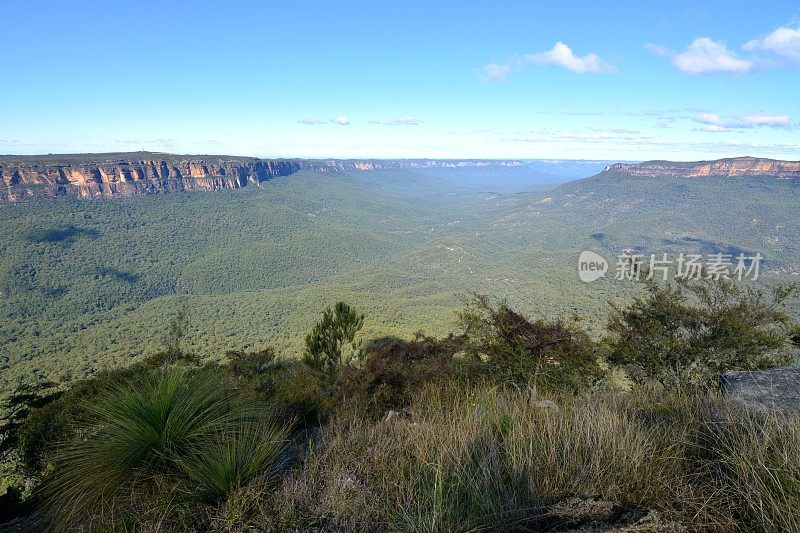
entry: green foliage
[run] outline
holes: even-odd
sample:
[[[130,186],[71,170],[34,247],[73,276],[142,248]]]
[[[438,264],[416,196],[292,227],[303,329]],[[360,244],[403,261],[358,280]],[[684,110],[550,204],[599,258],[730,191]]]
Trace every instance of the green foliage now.
[[[53,448],[71,439],[73,425],[86,417],[101,390],[114,386],[125,385],[165,366],[165,353],[160,353],[126,367],[100,372],[90,379],[78,381],[65,390],[52,388],[35,391],[29,391],[14,397],[19,406],[20,412],[18,419],[9,433],[19,455],[20,463],[28,476],[39,477],[48,466]],[[191,363],[185,357],[183,363]]]
[[[249,352],[241,351],[230,351],[225,354],[228,361],[228,368],[234,378],[248,380],[256,380],[261,379],[270,374],[276,363],[276,354],[273,348],[268,347],[261,350]]]
[[[334,382],[327,382],[308,363],[278,358],[272,349],[227,352],[228,365],[199,365],[183,356],[171,365],[165,352],[124,369],[98,375],[30,410],[19,429],[17,449],[32,473],[44,479],[33,501],[13,487],[4,500],[20,509],[31,501],[40,506],[49,529],[209,530],[223,523],[227,529],[291,530],[313,525],[332,530],[384,530],[546,529],[558,526],[664,526],[663,531],[681,531],[675,519],[695,530],[727,530],[737,524],[764,531],[794,530],[797,509],[796,424],[724,411],[713,390],[645,385],[627,394],[585,389],[599,376],[598,345],[579,325],[561,320],[529,320],[506,304],[477,295],[462,312],[465,335],[438,339],[418,333],[412,341],[389,337],[366,343],[362,365],[340,354]],[[669,329],[649,322],[656,316],[678,325],[716,308],[720,319],[715,345],[739,354],[756,346],[742,325],[772,324],[763,330],[788,339],[788,322],[776,306],[792,292],[790,287],[775,288],[773,301],[724,282],[654,286],[648,297],[668,304],[653,311],[654,302],[643,296],[615,312],[643,317],[654,332]],[[344,304],[328,309],[326,325],[345,324],[333,337],[351,345],[364,318]],[[284,455],[290,437],[289,418],[311,426],[325,425],[318,442],[308,438],[317,428],[295,432],[295,445]],[[390,408],[403,410],[401,416],[378,422]],[[642,509],[653,510],[648,519],[629,518]],[[661,365],[658,376],[670,374],[669,359]],[[306,447],[301,461],[296,461],[298,445]],[[598,506],[608,512],[598,519]]]
[[[306,350],[304,354],[304,362],[310,367],[320,374],[327,383],[334,382],[342,366],[361,358],[361,354],[356,336],[363,326],[364,315],[358,313],[346,303],[340,301],[332,308],[326,308],[320,320],[306,337]]]
[[[800,349],[800,323],[793,325],[791,333],[790,339],[793,345]]]
[[[272,441],[278,441],[285,430],[274,424],[253,430],[250,425],[262,423],[267,414],[257,406],[244,402],[237,391],[220,379],[216,373],[169,369],[148,372],[124,384],[113,384],[103,390],[93,403],[86,421],[73,429],[82,437],[64,445],[53,457],[53,469],[44,479],[40,494],[44,502],[47,520],[54,528],[66,528],[78,523],[136,520],[137,513],[169,505],[175,495],[180,493],[186,476],[204,483],[203,498],[220,497],[223,492],[252,477],[254,469],[262,467],[278,455]],[[259,452],[254,439],[266,447]]]
[[[162,352],[165,358],[165,362],[169,364],[176,362],[183,357],[183,352],[181,344],[186,332],[187,326],[187,314],[185,308],[180,308],[177,312],[176,316],[171,320],[163,339],[163,347]]]
[[[284,411],[286,416],[296,420],[300,426],[314,426],[325,422],[335,410],[335,400],[330,387],[326,386],[308,366],[300,362],[287,362],[274,374],[274,392],[271,398],[271,402]]]
[[[701,280],[682,280],[672,283],[658,283],[652,280],[645,281],[646,295],[637,295],[627,308],[615,308],[609,323],[609,362],[627,367],[632,378],[638,381],[654,379],[667,386],[683,384],[715,384],[721,373],[728,370],[756,370],[770,368],[791,362],[791,355],[787,350],[791,320],[780,307],[793,291],[795,286],[775,286],[769,300],[764,293],[725,279],[715,280],[705,278]]]
[[[18,445],[20,430],[33,411],[49,403],[56,393],[52,389],[52,385],[37,389],[28,385],[23,385],[12,393],[2,404],[2,412],[4,416],[0,420],[0,462],[5,461]]]
[[[467,342],[466,349],[476,360],[485,361],[488,376],[492,379],[524,384],[531,384],[543,387],[577,389],[587,386],[600,377],[597,347],[588,334],[575,323],[541,318],[531,321],[512,309],[504,301],[494,306],[486,296],[476,295],[468,304],[460,316]]]
[[[179,464],[192,483],[192,496],[202,502],[211,504],[216,503],[256,479],[266,480],[275,477],[278,457],[285,446],[288,436],[288,426],[272,419],[260,423],[246,424],[226,430],[216,435],[209,441],[199,442]]]

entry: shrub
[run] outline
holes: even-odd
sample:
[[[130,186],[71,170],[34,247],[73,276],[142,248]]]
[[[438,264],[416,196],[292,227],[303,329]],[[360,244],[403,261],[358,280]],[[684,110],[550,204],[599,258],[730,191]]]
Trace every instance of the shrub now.
[[[225,354],[228,360],[228,367],[232,375],[237,378],[244,379],[248,379],[259,378],[270,371],[276,359],[276,352],[270,347],[254,352],[234,351],[230,351]]]
[[[179,308],[176,313],[176,316],[171,320],[165,333],[162,339],[162,354],[167,362],[171,364],[181,359],[184,355],[182,347],[182,341],[188,325],[187,314],[185,308]]]
[[[413,397],[428,383],[447,381],[452,376],[454,368],[453,357],[463,341],[451,336],[440,341],[419,332],[411,342],[396,338],[375,339],[365,350],[366,355],[362,366],[358,368],[350,366],[343,370],[337,384],[337,395],[343,403],[354,405],[356,409],[364,409],[369,413],[376,416],[383,416],[390,409],[397,409],[408,405]]]
[[[271,348],[266,348],[261,350],[252,352],[236,351],[230,351],[225,354],[228,360],[227,368],[231,377],[238,382],[258,393],[264,398],[272,398],[275,392],[275,383],[276,375],[283,364],[276,359],[276,352]]]
[[[729,370],[760,370],[788,363],[791,359],[787,352],[775,351],[788,346],[790,320],[781,309],[781,305],[794,289],[793,285],[773,288],[771,300],[761,292],[739,286],[728,280],[703,279],[661,284],[651,280],[645,282],[647,293],[643,296],[637,296],[627,308],[614,307],[608,326],[611,336],[609,340],[609,362],[626,367],[634,381],[654,379],[666,386],[679,384],[704,385],[716,383],[720,373]]]
[[[527,383],[553,388],[578,389],[595,381],[600,375],[596,345],[585,331],[576,324],[559,319],[555,320],[538,319],[532,322],[502,302],[495,306],[485,296],[477,295],[460,314],[468,351],[475,359],[485,360],[489,378],[516,383]]]
[[[158,353],[126,367],[100,372],[91,378],[78,381],[67,389],[53,392],[43,397],[37,395],[27,401],[25,416],[15,431],[14,436],[24,471],[28,476],[39,477],[47,467],[52,449],[55,445],[74,438],[73,426],[83,421],[101,390],[138,381],[151,374],[155,370],[165,367],[166,357],[164,353]],[[191,368],[191,361],[185,358],[183,364],[188,363]]]
[[[326,421],[335,409],[335,400],[329,387],[325,387],[319,376],[303,363],[286,361],[275,372],[272,377],[274,390],[270,401],[288,417],[294,419],[302,426],[318,425]]]

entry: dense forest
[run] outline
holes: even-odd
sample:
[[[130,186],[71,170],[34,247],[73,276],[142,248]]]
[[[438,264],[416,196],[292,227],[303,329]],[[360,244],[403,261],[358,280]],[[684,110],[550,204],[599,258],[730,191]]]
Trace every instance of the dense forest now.
[[[764,255],[763,280],[798,272],[797,211],[798,187],[794,181],[765,178],[715,179],[627,178],[606,174],[556,187],[559,177],[526,179],[519,169],[434,169],[427,172],[382,171],[324,175],[303,173],[270,181],[258,188],[105,201],[69,200],[0,206],[0,315],[2,390],[6,393],[24,384],[66,383],[156,353],[161,338],[152,332],[183,308],[189,313],[185,343],[202,358],[219,358],[228,350],[272,346],[284,355],[298,356],[304,335],[322,308],[334,299],[351,301],[371,317],[363,332],[368,336],[394,335],[409,340],[418,329],[439,336],[451,331],[464,298],[475,291],[504,298],[524,312],[561,316],[581,315],[592,330],[604,325],[608,299],[623,301],[632,294],[632,285],[606,279],[587,285],[578,281],[574,268],[581,249],[604,251],[611,261],[622,249],[680,252],[745,251]],[[798,310],[796,299],[787,303],[791,312]]]

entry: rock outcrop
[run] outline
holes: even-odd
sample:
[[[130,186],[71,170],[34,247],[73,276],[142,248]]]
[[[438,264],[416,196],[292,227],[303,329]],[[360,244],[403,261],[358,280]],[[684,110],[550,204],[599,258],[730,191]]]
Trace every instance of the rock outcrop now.
[[[234,189],[264,182],[279,176],[287,176],[303,170],[315,172],[335,172],[388,169],[487,166],[524,166],[523,161],[454,160],[263,160],[255,158],[224,156],[182,156],[144,152],[135,153],[33,156],[0,156],[0,202],[14,202],[27,199],[62,196],[93,197],[126,197],[135,195],[198,190]]]
[[[800,415],[800,368],[793,367],[751,372],[739,371],[725,372],[721,378],[721,387],[727,401],[733,401],[761,414],[776,413],[795,416]]]
[[[618,163],[606,167],[605,172],[615,172],[627,174],[631,176],[646,177],[666,176],[688,178],[694,178],[710,176],[725,177],[756,176],[770,176],[782,179],[800,179],[800,161],[784,161],[751,157],[740,157],[710,161],[690,162],[650,161],[636,164]]]

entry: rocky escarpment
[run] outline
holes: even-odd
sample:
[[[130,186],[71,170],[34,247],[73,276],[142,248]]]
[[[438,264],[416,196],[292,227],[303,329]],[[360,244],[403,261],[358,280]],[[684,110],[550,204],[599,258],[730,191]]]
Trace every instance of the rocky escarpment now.
[[[711,161],[691,162],[687,163],[664,161],[650,161],[636,164],[618,163],[606,167],[605,172],[618,172],[632,176],[645,177],[668,176],[673,177],[692,178],[709,176],[728,177],[753,176],[771,176],[782,179],[800,179],[800,161],[784,161],[751,157],[741,157]]]
[[[112,154],[118,157],[69,156],[59,161],[58,156],[36,157],[5,157],[0,159],[0,200],[13,202],[29,198],[62,196],[95,197],[109,197],[193,190],[214,190],[240,188],[252,183],[259,183],[276,177],[289,175],[302,169],[305,165],[300,161],[268,161],[246,158],[204,157],[200,158],[182,158],[144,154]]]
[[[0,201],[14,202],[26,199],[62,196],[90,197],[125,197],[144,194],[198,190],[210,191],[241,188],[251,184],[258,184],[279,176],[287,176],[303,170],[317,172],[334,172],[368,170],[502,165],[507,166],[524,166],[523,161],[457,160],[265,160],[254,158],[223,156],[181,156],[145,152],[135,153],[32,156],[0,156]]]

